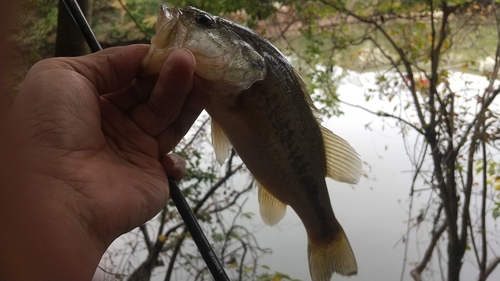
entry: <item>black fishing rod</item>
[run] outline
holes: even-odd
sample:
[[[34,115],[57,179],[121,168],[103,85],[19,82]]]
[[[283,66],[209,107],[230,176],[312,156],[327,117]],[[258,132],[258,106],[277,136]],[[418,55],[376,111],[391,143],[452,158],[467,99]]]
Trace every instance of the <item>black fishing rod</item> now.
[[[95,36],[82,11],[79,5],[76,0],[63,0],[63,2],[74,21],[79,28],[87,44],[92,52],[96,52],[103,49],[102,48]]]
[[[168,179],[170,190],[170,195],[180,214],[185,224],[200,252],[215,281],[230,281],[230,280],[203,232],[199,224],[195,215],[192,211],[184,197],[179,187],[175,181],[169,177]],[[63,0],[63,1],[71,16],[79,28],[92,52],[96,52],[102,49],[80,8],[79,4],[74,0]]]

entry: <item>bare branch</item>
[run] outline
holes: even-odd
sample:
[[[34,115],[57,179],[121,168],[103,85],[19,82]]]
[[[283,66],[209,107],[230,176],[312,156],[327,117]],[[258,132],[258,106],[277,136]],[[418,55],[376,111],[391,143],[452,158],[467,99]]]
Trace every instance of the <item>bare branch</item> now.
[[[486,140],[481,138],[482,158],[483,163],[482,178],[483,184],[481,199],[481,211],[480,215],[481,225],[480,234],[481,232],[482,254],[480,259],[478,262],[480,274],[479,275],[479,281],[486,281],[486,275],[487,251],[486,228],[486,209],[487,187],[488,183],[487,182],[487,164],[488,162],[486,148]],[[482,136],[486,133],[487,126],[483,117],[482,128]]]
[[[139,23],[136,18],[132,15],[130,11],[126,5],[122,0],[118,0],[118,1],[120,5],[126,13],[134,23],[138,29],[139,30],[142,32],[145,37],[151,37],[151,35],[146,32]]]
[[[188,147],[190,147],[200,134],[206,129],[206,124],[212,119],[209,117],[207,117],[199,126],[195,133],[194,133],[190,139],[184,146],[181,150],[182,151],[187,150]]]
[[[500,262],[500,257],[494,257],[496,258],[492,259],[486,268],[485,275],[485,281],[487,278],[493,271]]]
[[[427,128],[427,123],[424,116],[422,109],[419,103],[414,81],[415,81],[413,73],[412,66],[409,59],[405,53],[402,48],[399,47],[393,39],[381,25],[376,21],[372,19],[362,17],[342,7],[340,7],[335,3],[331,2],[327,4],[334,6],[339,10],[356,19],[361,22],[372,25],[380,32],[387,41],[400,57],[409,78],[413,82],[409,84],[409,89],[412,95],[414,101],[414,105],[420,122],[423,128]],[[326,4],[324,0],[323,3]]]
[[[425,133],[419,128],[405,120],[400,117],[384,112],[381,111],[377,112],[372,111],[364,107],[346,102],[341,100],[339,100],[339,102],[347,105],[353,107],[361,109],[374,115],[385,117],[389,117],[397,120],[409,126],[415,130],[417,132],[423,135]]]
[[[410,274],[413,278],[416,281],[422,281],[421,276],[422,271],[424,270],[430,260],[431,257],[438,240],[447,228],[447,224],[443,223],[436,231],[433,235],[432,238],[431,242],[429,244],[424,256],[420,262],[410,273]]]
[[[223,184],[235,173],[243,168],[243,164],[239,164],[236,168],[229,171],[229,172],[224,175],[224,177],[220,178],[218,182],[213,185],[205,194],[205,196],[201,199],[200,200],[193,209],[193,213],[197,214],[200,209],[203,205],[214,192]]]
[[[149,253],[151,253],[151,245],[152,245],[147,228],[146,224],[142,224],[144,225],[139,226],[139,228],[143,235],[144,241],[147,247]]]
[[[403,275],[405,271],[409,245],[409,235],[412,211],[413,210],[414,198],[415,185],[417,180],[417,178],[420,174],[423,163],[426,158],[425,156],[427,152],[428,147],[428,143],[426,143],[424,148],[424,152],[422,154],[421,161],[416,165],[416,169],[413,176],[411,185],[410,194],[410,202],[408,215],[407,230],[408,236],[406,240],[404,252],[404,257],[402,269],[400,279],[401,281],[404,280]]]

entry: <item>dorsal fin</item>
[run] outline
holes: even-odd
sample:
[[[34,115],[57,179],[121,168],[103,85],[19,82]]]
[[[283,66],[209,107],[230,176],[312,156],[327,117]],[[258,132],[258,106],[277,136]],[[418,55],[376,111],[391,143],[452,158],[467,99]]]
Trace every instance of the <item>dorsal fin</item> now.
[[[217,161],[222,165],[227,158],[228,158],[230,150],[232,146],[229,141],[222,129],[220,125],[215,121],[211,118],[211,132],[212,142],[216,156]]]
[[[318,120],[320,115],[320,114],[319,110],[315,107],[314,103],[309,93],[306,85],[298,72],[294,69],[293,68],[296,79],[299,83],[305,98],[311,109],[314,115]]]
[[[258,189],[258,199],[260,207],[260,211],[261,217],[265,224],[270,226],[274,225],[280,221],[284,216],[286,212],[286,205],[280,201],[275,197],[260,183],[256,181]]]
[[[358,182],[361,175],[362,167],[360,158],[356,151],[349,144],[349,143],[326,128],[320,125],[324,143],[327,165],[327,171],[326,176],[340,182],[355,184]]]

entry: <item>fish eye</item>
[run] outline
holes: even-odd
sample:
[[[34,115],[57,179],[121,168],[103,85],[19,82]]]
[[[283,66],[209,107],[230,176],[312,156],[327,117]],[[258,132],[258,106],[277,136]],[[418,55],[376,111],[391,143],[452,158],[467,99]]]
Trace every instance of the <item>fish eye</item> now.
[[[215,26],[215,21],[213,18],[206,14],[197,14],[195,17],[195,22],[200,25],[207,28],[214,28]]]

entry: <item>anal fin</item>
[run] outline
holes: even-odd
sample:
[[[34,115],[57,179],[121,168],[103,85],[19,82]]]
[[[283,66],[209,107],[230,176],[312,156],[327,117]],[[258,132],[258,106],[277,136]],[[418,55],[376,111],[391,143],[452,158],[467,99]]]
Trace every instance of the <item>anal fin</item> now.
[[[260,207],[260,211],[261,217],[265,224],[270,226],[274,225],[280,221],[284,217],[286,210],[287,205],[283,203],[266,190],[264,186],[257,181],[258,191],[258,199]]]

